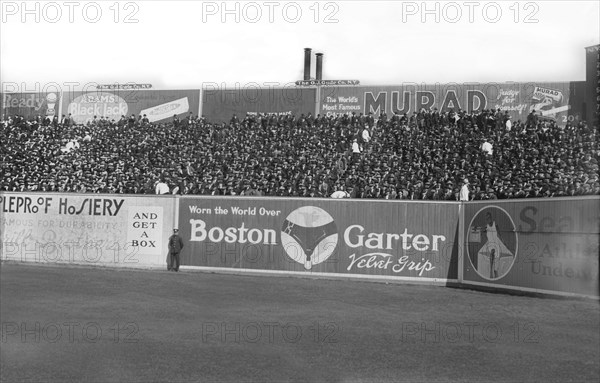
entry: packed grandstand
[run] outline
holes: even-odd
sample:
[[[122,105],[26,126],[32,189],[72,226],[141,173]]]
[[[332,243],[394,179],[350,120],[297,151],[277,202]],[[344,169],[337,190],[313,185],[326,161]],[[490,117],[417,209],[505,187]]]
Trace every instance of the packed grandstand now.
[[[458,200],[462,183],[468,179],[471,200],[600,195],[598,127],[579,121],[560,126],[550,119],[541,119],[533,111],[525,121],[511,121],[507,112],[500,110],[438,112],[434,109],[409,115],[361,114],[280,116],[263,114],[232,117],[230,123],[214,124],[199,116],[174,117],[170,123],[152,124],[143,116],[122,117],[118,122],[97,116],[85,125],[77,124],[70,117],[28,120],[19,116],[5,117],[0,130],[0,190],[135,194],[249,195],[304,197],[346,196],[352,198],[428,200]]]

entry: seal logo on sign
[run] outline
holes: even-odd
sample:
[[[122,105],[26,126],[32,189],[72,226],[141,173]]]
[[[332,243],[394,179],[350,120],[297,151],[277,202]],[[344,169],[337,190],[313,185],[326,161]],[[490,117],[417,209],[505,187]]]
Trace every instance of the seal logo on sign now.
[[[510,215],[502,208],[495,206],[486,206],[478,211],[474,216],[468,228],[467,249],[467,253],[472,266],[480,276],[488,280],[497,280],[503,277],[509,272],[513,265],[517,256],[518,244],[518,238],[516,232],[516,227]]]
[[[338,233],[336,224],[331,215],[321,208],[312,206],[305,206],[292,211],[283,222],[281,233],[282,244],[287,255],[295,261],[304,265],[305,269],[310,270],[312,266],[323,262],[332,255],[337,245],[338,239]]]

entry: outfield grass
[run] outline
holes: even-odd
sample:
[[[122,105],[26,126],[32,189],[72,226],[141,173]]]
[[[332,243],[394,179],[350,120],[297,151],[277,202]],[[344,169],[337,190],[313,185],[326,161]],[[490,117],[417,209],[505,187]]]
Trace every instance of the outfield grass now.
[[[2,382],[39,381],[133,382],[168,381],[190,382],[195,381],[260,382],[273,381],[348,382],[366,381],[409,382],[467,381],[472,382],[598,382],[600,378],[600,311],[598,301],[539,298],[486,293],[440,287],[278,277],[224,275],[205,273],[100,269],[3,263],[0,268],[0,319],[2,323],[0,378]]]

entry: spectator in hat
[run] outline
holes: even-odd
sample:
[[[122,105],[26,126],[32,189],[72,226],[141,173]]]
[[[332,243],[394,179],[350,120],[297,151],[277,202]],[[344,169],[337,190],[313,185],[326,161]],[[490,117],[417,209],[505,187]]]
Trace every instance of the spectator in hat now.
[[[341,185],[340,188],[333,193],[331,194],[331,198],[339,199],[344,198],[349,198],[350,196],[350,194],[345,190],[345,186]]]
[[[361,138],[362,136],[362,141],[366,144],[368,144],[371,139],[371,137],[368,129],[366,126],[362,129]]]
[[[469,189],[468,187],[469,183],[468,179],[464,178],[462,186],[460,190],[459,200],[462,201],[469,201]]]
[[[358,142],[358,139],[354,138],[352,144],[352,149],[353,157],[355,157],[355,158],[359,156],[361,152],[361,150],[360,146]]]
[[[161,178],[157,183],[155,186],[155,194],[160,195],[170,194],[169,193],[169,187],[165,181],[165,180]]]
[[[487,156],[491,156],[493,153],[493,145],[486,140],[484,139],[482,144],[481,145],[481,149]]]

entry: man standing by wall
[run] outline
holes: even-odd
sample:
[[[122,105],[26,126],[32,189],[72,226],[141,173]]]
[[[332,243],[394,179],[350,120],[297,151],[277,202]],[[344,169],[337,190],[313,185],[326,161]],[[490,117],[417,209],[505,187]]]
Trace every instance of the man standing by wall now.
[[[181,250],[184,246],[182,238],[179,236],[177,228],[173,229],[173,235],[169,239],[168,244],[168,248],[167,267],[168,271],[173,271],[178,272],[180,265],[180,254]]]

